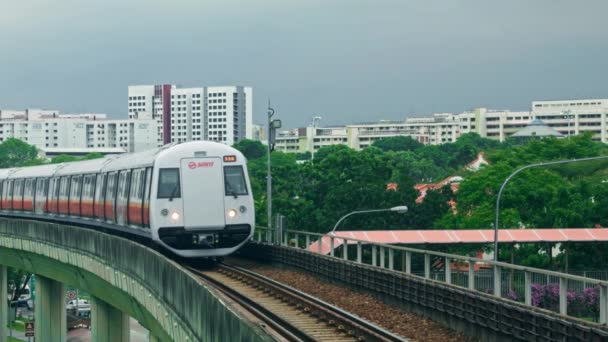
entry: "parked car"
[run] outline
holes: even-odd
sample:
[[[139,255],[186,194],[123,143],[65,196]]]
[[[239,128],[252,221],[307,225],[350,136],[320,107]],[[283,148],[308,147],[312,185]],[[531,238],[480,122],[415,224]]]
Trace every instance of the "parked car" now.
[[[79,310],[85,309],[89,309],[90,311],[90,304],[88,300],[80,299],[78,300],[70,300],[66,305],[66,309],[69,310],[75,310],[77,306]]]
[[[9,295],[8,298],[11,302],[11,306],[28,306],[28,300],[29,302],[31,298],[31,294],[28,286],[24,289],[23,289],[20,295],[17,299],[16,301],[11,301],[14,296],[13,294]]]

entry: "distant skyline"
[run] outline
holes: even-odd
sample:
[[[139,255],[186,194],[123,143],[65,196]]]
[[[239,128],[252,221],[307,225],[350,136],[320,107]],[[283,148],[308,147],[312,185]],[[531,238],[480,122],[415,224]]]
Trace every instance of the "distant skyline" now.
[[[314,115],[323,116],[322,125],[386,119],[401,120],[408,116],[447,112],[459,112],[479,107],[528,111],[532,100],[608,98],[608,26],[605,19],[608,2],[601,0],[575,1],[549,0],[496,2],[480,0],[461,1],[351,0],[272,0],[256,1],[210,0],[167,1],[149,0],[84,2],[77,0],[44,1],[30,0],[0,2],[0,109],[46,108],[69,112],[103,112],[114,118],[127,118],[127,85],[171,83],[186,86],[242,85],[252,86],[254,95],[254,122],[264,123],[268,98],[287,128],[308,125]]]

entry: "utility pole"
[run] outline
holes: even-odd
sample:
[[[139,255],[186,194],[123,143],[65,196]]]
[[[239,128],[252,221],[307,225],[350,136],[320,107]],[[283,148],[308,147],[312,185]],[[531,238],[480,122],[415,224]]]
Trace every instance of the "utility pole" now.
[[[268,133],[267,168],[267,226],[270,230],[272,227],[272,186],[271,163],[271,153],[274,149],[275,142],[276,136],[276,129],[281,128],[281,120],[272,120],[272,118],[275,113],[274,109],[270,106],[270,98],[268,101]]]

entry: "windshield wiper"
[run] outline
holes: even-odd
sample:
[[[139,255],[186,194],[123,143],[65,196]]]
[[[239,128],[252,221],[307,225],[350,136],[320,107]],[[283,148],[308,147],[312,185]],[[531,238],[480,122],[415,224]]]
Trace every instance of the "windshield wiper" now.
[[[176,196],[178,191],[179,191],[179,186],[177,183],[176,185],[173,189],[169,197],[169,201],[172,201],[175,196]]]
[[[229,183],[226,183],[227,187],[226,191],[228,196],[232,195],[236,200],[238,197],[237,192],[233,190]]]

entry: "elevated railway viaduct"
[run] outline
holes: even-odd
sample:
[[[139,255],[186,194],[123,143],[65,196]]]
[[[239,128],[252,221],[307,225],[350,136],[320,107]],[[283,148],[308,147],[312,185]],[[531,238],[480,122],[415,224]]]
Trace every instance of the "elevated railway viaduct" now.
[[[128,316],[133,317],[149,330],[155,341],[269,341],[273,338],[263,329],[254,323],[221,295],[179,264],[140,244],[118,237],[78,227],[26,220],[0,218],[0,284],[6,285],[6,265],[37,274],[36,313],[36,334],[38,342],[65,340],[65,318],[64,283],[90,292],[93,297],[92,337],[94,341],[128,341]],[[244,256],[281,263],[314,273],[330,281],[334,281],[377,294],[406,308],[420,313],[453,328],[485,341],[527,340],[538,341],[608,341],[606,324],[587,322],[549,311],[531,308],[522,304],[452,285],[392,270],[319,254],[296,248],[257,242],[252,242],[241,251]],[[5,321],[7,314],[5,306],[1,306],[0,320]],[[6,336],[5,326],[0,323],[0,339]],[[604,316],[607,303],[602,304]]]

